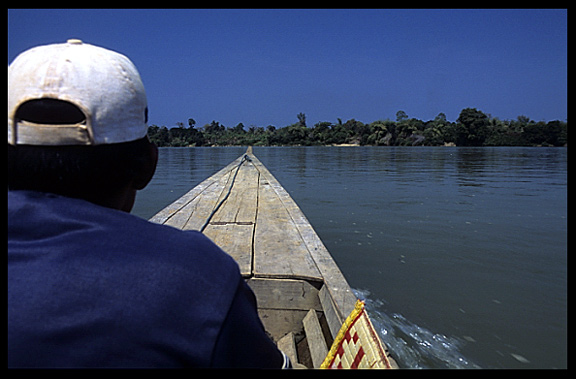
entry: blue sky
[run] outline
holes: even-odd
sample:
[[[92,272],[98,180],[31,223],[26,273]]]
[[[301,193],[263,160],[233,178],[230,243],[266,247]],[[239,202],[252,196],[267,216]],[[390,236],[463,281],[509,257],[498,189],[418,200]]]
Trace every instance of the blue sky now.
[[[282,127],[298,121],[296,115],[301,112],[306,114],[308,127],[318,122],[354,119],[367,123],[386,118],[395,120],[397,110],[403,110],[411,117],[429,121],[442,111],[454,122],[463,108],[474,107],[501,119],[513,119],[522,114],[536,121],[567,120],[567,10],[489,10],[311,9],[157,10],[8,10],[8,63],[24,50],[37,45],[65,42],[69,37],[124,53],[133,61],[139,70],[147,91],[151,124],[171,126],[194,117],[198,127],[215,120],[230,128],[238,124]]]

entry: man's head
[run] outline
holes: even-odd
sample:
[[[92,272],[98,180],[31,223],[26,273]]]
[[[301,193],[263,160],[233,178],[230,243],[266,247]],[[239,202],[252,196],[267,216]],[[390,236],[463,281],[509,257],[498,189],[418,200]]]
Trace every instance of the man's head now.
[[[8,71],[8,184],[10,189],[24,189],[55,193],[71,197],[81,198],[103,205],[128,211],[132,208],[136,191],[145,187],[154,174],[157,158],[157,148],[147,139],[147,102],[144,87],[137,70],[127,57],[106,49],[82,43],[78,40],[70,40],[66,43],[36,47],[21,54],[10,64]]]

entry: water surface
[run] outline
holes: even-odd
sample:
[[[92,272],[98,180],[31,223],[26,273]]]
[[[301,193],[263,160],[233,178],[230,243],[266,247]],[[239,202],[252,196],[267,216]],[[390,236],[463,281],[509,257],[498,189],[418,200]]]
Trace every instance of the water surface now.
[[[366,299],[374,322],[402,367],[565,368],[567,364],[567,148],[321,147],[254,147],[254,152],[297,202],[324,242],[358,296]],[[148,218],[244,152],[244,147],[222,148],[162,148],[156,176],[147,188],[138,195],[134,214]]]

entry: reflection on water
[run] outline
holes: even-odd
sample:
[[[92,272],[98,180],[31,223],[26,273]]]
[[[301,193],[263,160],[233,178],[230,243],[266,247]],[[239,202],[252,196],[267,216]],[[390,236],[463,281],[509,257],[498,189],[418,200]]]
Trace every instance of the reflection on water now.
[[[487,150],[482,148],[472,148],[468,149],[458,149],[456,153],[456,164],[458,175],[458,184],[462,186],[483,186],[485,176],[484,171],[489,163],[487,160]]]
[[[256,155],[280,181],[302,209],[324,242],[353,288],[368,300],[368,307],[386,342],[404,367],[466,367],[545,368],[567,367],[567,149],[561,148],[290,147],[253,148]],[[162,149],[157,175],[151,184],[137,199],[135,212],[146,219],[246,151],[241,148]]]

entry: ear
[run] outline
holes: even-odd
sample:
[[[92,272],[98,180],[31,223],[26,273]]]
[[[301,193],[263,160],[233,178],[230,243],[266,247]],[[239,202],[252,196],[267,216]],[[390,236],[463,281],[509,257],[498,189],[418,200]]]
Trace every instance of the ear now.
[[[146,147],[147,151],[143,158],[140,162],[137,173],[132,183],[132,188],[136,190],[141,190],[145,188],[151,180],[154,175],[156,169],[158,158],[158,149],[156,145],[147,139],[148,143]]]

